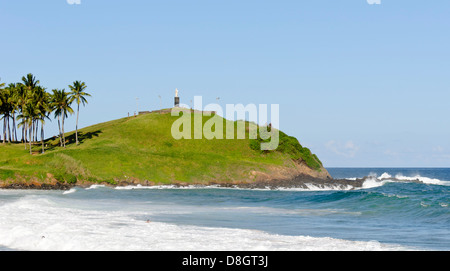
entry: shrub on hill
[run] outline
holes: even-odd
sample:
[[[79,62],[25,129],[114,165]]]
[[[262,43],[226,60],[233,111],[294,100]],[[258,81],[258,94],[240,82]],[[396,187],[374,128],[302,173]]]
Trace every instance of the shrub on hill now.
[[[309,167],[316,170],[320,170],[322,163],[315,154],[314,154],[307,148],[302,146],[299,142],[297,138],[288,135],[280,131],[279,132],[279,145],[276,151],[287,154],[294,160],[298,160],[302,159]],[[270,140],[265,140],[260,137],[259,130],[257,139],[250,140],[250,148],[256,151],[261,151],[260,147],[262,142],[267,142]]]

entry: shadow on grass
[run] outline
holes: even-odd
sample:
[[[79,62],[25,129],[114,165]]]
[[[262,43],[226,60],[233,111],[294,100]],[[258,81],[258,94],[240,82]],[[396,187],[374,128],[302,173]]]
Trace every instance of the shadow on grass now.
[[[45,140],[44,139],[45,152],[60,148],[60,141],[58,137],[54,136]],[[91,139],[94,137],[98,137],[102,133],[99,129],[97,131],[85,133],[81,132],[78,132],[78,140],[81,145],[86,139]],[[40,140],[31,143],[32,151],[32,155],[39,155],[42,151],[42,144]],[[75,132],[66,137],[66,147],[76,143]],[[29,142],[26,143],[19,141],[15,142],[10,142],[6,145],[20,145],[25,146],[24,150],[29,153],[29,146],[30,146]],[[0,140],[0,146],[2,146],[2,142]]]
[[[87,139],[91,139],[94,137],[98,137],[101,132],[102,131],[98,130],[97,131],[85,133],[85,134],[81,132],[78,132],[78,138],[79,144],[81,144]],[[72,134],[66,137],[66,145],[76,144],[76,137],[75,133]]]
[[[85,133],[81,132],[78,132],[78,138],[79,144],[81,144],[87,139],[92,139],[93,137],[97,137],[102,133],[99,129],[97,131]],[[46,149],[47,150],[52,150],[56,148],[60,147],[60,143],[59,138],[55,137],[51,137],[53,138],[50,138],[45,141]],[[76,137],[75,133],[74,133],[67,136],[66,137],[66,147],[73,144],[76,144]]]

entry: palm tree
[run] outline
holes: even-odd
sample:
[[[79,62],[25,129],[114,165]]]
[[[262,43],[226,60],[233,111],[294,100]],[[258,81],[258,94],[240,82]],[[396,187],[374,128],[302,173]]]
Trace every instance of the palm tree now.
[[[11,109],[11,111],[13,124],[12,127],[12,133],[13,141],[16,142],[18,141],[17,134],[16,123],[16,119],[15,115],[19,108],[18,99],[18,94],[17,87],[15,83],[10,83],[7,88],[9,90],[11,97],[10,102],[12,111]]]
[[[64,119],[68,117],[68,114],[73,114],[74,112],[72,108],[71,107],[71,98],[69,97],[69,93],[66,93],[64,89],[62,90],[54,89],[52,90],[53,94],[51,96],[51,104],[54,109],[54,114],[58,119],[58,125],[60,128],[60,145],[65,147]],[[60,119],[62,116],[62,128],[60,125]]]
[[[76,142],[77,146],[79,144],[78,137],[78,129],[79,111],[80,103],[82,103],[84,107],[87,102],[86,97],[90,97],[91,95],[84,91],[87,87],[85,83],[80,81],[77,81],[73,82],[73,85],[68,85],[71,90],[70,94],[71,96],[71,102],[76,101],[77,105],[77,110],[76,131]]]
[[[4,104],[3,97],[3,88],[5,85],[5,83],[0,83],[0,113],[3,112],[3,102]],[[1,140],[1,136],[0,138]]]
[[[24,127],[25,135],[25,142],[24,140],[25,146],[25,150],[26,148],[26,144],[27,136],[27,132],[30,138],[28,142],[29,142],[30,155],[32,152],[31,145],[32,141],[32,137],[33,123],[36,118],[37,115],[35,106],[31,103],[27,103],[23,109],[23,111],[18,115],[17,119],[22,121],[19,123],[19,127]]]
[[[2,90],[5,85],[5,83],[0,83],[0,92]],[[0,100],[0,105],[1,107],[2,103]],[[0,79],[1,81],[1,77]]]
[[[58,107],[58,105],[62,99],[62,94],[64,90],[52,89],[53,94],[50,94],[50,105],[54,113],[55,119],[56,117],[58,121],[59,135],[60,146],[62,147],[63,146],[62,135],[61,125],[60,118],[62,114],[62,110]]]
[[[32,103],[34,93],[38,88],[40,81],[36,80],[35,76],[31,73],[30,73],[25,76],[22,77],[22,81],[26,91],[24,99],[20,102],[22,102],[22,112],[24,109],[24,107],[26,103]],[[29,133],[30,139],[30,141],[33,140],[33,135],[35,121],[34,114],[32,119],[31,122],[31,126],[27,128],[31,128],[31,133]],[[26,136],[25,139],[26,141]]]
[[[34,75],[30,73],[25,77],[24,75],[22,78],[23,83],[27,88],[29,91],[33,91],[39,84],[40,82],[38,79],[37,81]]]
[[[21,83],[17,83],[16,86],[16,101],[19,111],[19,112],[23,112],[28,99],[28,93],[27,89],[25,85]],[[26,127],[22,126],[22,142],[25,142],[26,139],[24,138],[25,132],[25,128]]]
[[[3,84],[0,84],[0,114],[3,114],[3,143],[5,144],[7,139],[9,143],[10,142],[12,141],[11,135],[10,122],[9,124],[10,115],[13,110],[12,102],[13,98],[12,95],[12,91],[8,88],[3,88],[5,83],[1,83]]]
[[[21,113],[17,118],[21,120],[18,127],[22,126],[25,146],[26,147],[27,133],[29,138],[29,144],[30,154],[32,154],[32,142],[38,140],[38,126],[41,121],[41,141],[43,146],[43,136],[44,138],[43,128],[47,115],[47,111],[49,111],[48,100],[48,94],[43,87],[39,86],[39,82],[31,73],[26,76],[22,77],[23,84],[18,84],[17,89],[17,103]]]
[[[37,125],[40,121],[41,123],[41,135],[42,153],[46,152],[45,151],[44,144],[44,131],[45,119],[49,119],[48,115],[51,111],[51,109],[49,95],[45,90],[46,89],[39,86],[38,86],[33,96],[34,96],[33,102],[36,108],[36,119],[35,117],[36,125],[36,139],[37,137],[37,133],[38,129]]]
[[[0,83],[0,113],[4,113],[4,112],[6,108],[6,102],[7,104],[5,90],[3,88],[5,85],[5,83]],[[4,130],[3,137],[3,144],[5,144],[5,136],[6,138],[5,129],[5,118],[4,121],[4,127],[3,132]],[[1,136],[0,138],[1,140]]]

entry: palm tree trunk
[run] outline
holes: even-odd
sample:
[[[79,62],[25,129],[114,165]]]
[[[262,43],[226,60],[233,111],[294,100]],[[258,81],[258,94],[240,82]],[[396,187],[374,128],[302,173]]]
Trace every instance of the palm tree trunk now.
[[[39,140],[37,140],[38,128],[38,120],[35,120],[34,123],[34,132],[33,130],[34,134],[34,140],[32,141],[36,142]]]
[[[29,129],[31,129],[28,132],[30,138],[29,142],[33,141],[34,137],[34,120],[31,120]]]
[[[9,116],[8,119],[8,126],[9,136],[9,140],[12,144],[13,140],[13,136],[12,129],[9,127],[11,126],[10,123],[11,121],[10,120],[11,116]]]
[[[39,125],[39,121],[37,119],[36,122],[36,128],[35,135],[36,133],[35,142],[38,142],[38,134],[39,128],[38,130]],[[42,127],[42,124],[41,125]]]
[[[33,123],[31,119],[30,122],[27,127],[28,128],[27,135],[27,143],[31,142],[32,140],[32,131]]]
[[[25,151],[27,147],[26,146],[26,135],[27,137],[26,133],[27,127],[26,129],[27,124],[26,126],[26,120],[23,121],[25,121],[23,126],[22,127],[22,140],[24,144],[25,148]]]
[[[60,116],[58,116],[58,121],[59,135],[60,145],[62,148],[63,143],[62,145],[62,134],[60,122]]]
[[[7,120],[7,125],[8,137],[8,141],[10,144],[12,140],[11,137],[10,121],[10,117],[8,113]]]
[[[7,129],[7,119],[8,119],[6,115],[4,117],[4,135],[3,142],[5,145],[8,136],[6,135],[8,134]]]
[[[66,145],[65,142],[66,144],[65,138],[64,123],[65,117],[63,114],[62,123],[62,129],[63,145],[65,149]]]
[[[45,153],[44,144],[44,126],[42,122],[41,124],[41,137],[42,149],[42,153]]]
[[[78,139],[78,127],[79,111],[79,104],[78,102],[77,114],[76,129],[76,145],[77,145],[79,144]]]
[[[22,142],[25,142],[24,136],[25,134],[25,123],[22,127]],[[23,107],[22,105],[21,109],[22,115],[23,113]]]
[[[33,122],[32,124],[29,132],[30,136],[29,145],[30,151],[30,155],[32,155],[32,148],[31,143],[33,134],[32,131],[34,124],[33,126]]]
[[[17,136],[16,122],[15,117],[15,113],[13,113],[13,131],[14,141],[16,142],[18,141]]]
[[[32,129],[33,127],[32,134],[32,141],[34,144],[36,140],[35,136],[36,126],[36,122],[37,121],[33,120]]]
[[[5,139],[6,141],[6,116],[4,116],[3,123],[3,144],[7,143],[6,142]]]

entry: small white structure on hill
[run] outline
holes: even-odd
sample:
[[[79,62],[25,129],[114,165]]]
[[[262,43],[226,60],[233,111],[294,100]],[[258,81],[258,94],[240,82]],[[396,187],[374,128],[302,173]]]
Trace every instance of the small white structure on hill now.
[[[175,107],[179,107],[180,103],[180,99],[178,95],[179,93],[178,89],[176,89],[175,92],[175,98],[174,105]]]

